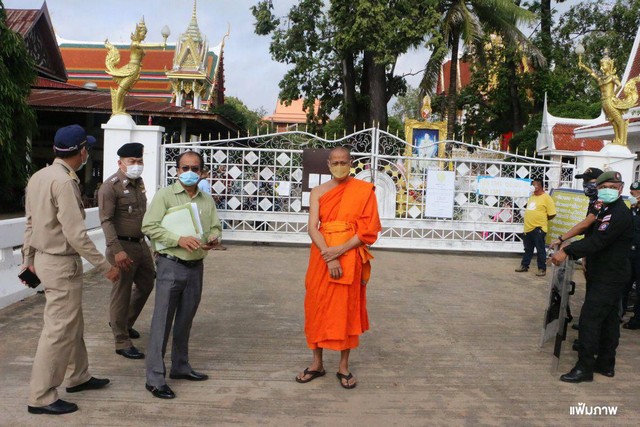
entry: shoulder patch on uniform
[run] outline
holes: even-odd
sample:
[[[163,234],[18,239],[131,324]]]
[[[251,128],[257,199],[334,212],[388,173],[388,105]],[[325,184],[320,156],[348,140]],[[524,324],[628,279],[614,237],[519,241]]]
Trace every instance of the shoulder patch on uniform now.
[[[609,222],[602,222],[598,228],[598,231],[604,231],[608,228],[609,224]]]
[[[613,215],[609,214],[607,215],[606,215],[600,220],[603,222],[609,221],[611,220],[611,216]]]

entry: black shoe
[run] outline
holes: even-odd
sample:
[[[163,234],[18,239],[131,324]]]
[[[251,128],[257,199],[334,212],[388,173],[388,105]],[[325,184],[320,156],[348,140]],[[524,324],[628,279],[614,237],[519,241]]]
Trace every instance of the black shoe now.
[[[104,387],[110,383],[110,379],[100,379],[92,377],[87,381],[79,385],[72,387],[67,387],[66,390],[69,393],[82,392],[80,391],[95,389],[99,389]]]
[[[163,399],[171,399],[175,398],[175,393],[171,390],[169,386],[165,384],[159,387],[155,387],[145,384],[146,389],[155,397]]]
[[[623,328],[625,329],[634,330],[640,329],[640,321],[639,323],[635,318],[635,317],[630,320],[627,323],[623,324]]]
[[[593,381],[593,373],[589,373],[582,369],[575,366],[570,372],[561,376],[560,380],[564,382],[575,383],[585,382],[589,382]]]
[[[145,355],[141,352],[136,348],[136,347],[132,346],[130,347],[125,349],[115,350],[115,353],[121,355],[126,358],[131,359],[144,359]]]
[[[138,331],[131,327],[132,328],[128,328],[128,332],[129,338],[133,339],[137,339],[140,338],[140,334]],[[109,322],[109,327],[111,327],[111,322]]]
[[[28,412],[32,414],[43,414],[58,415],[70,413],[74,412],[78,410],[78,406],[74,403],[69,402],[59,399],[48,406],[40,407],[28,406]]]
[[[208,379],[208,375],[194,371],[193,370],[188,374],[170,374],[170,378],[173,379],[181,379],[193,381],[203,381]]]
[[[575,351],[579,351],[579,340],[577,339],[575,339],[572,345],[572,350]]]
[[[611,378],[615,376],[615,372],[613,368],[599,368],[597,366],[594,370],[594,372],[610,378]]]
[[[573,325],[572,323],[572,328],[573,330],[577,330],[578,332],[579,328],[579,323],[574,323]]]

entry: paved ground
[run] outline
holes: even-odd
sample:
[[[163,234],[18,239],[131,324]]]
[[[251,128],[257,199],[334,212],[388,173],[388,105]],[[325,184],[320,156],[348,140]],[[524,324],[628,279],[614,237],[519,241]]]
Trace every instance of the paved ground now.
[[[60,395],[79,404],[80,412],[58,417],[27,414],[26,405],[31,364],[41,327],[44,296],[37,295],[0,312],[0,426],[47,425],[76,426],[164,425],[375,426],[456,426],[637,425],[640,375],[640,331],[623,331],[615,379],[596,376],[594,383],[574,385],[558,382],[558,376],[572,367],[576,356],[566,345],[559,374],[550,374],[551,347],[537,348],[548,284],[532,273],[516,274],[517,257],[377,251],[368,297],[372,329],[361,338],[361,347],[353,353],[351,369],[360,381],[356,390],[343,390],[333,374],[337,367],[337,353],[326,355],[327,376],[304,385],[293,382],[294,375],[311,361],[303,335],[303,280],[307,257],[306,247],[232,246],[225,252],[213,252],[206,264],[204,296],[192,330],[191,365],[211,375],[209,382],[193,383],[168,380],[178,397],[172,401],[155,400],[144,388],[144,363],[115,356],[107,323],[109,284],[97,274],[87,274],[84,307],[86,327],[85,337],[93,375],[110,377],[112,384],[104,390]],[[617,416],[570,416],[570,407],[582,403],[588,406],[618,405]],[[143,332],[137,346],[145,350],[153,304],[152,299],[142,314],[137,328]],[[578,276],[578,293],[572,303],[576,312],[582,299],[583,281]]]

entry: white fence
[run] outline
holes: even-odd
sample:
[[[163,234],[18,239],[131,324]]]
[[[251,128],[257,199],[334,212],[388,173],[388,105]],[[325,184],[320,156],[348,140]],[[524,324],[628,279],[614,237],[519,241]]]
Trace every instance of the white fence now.
[[[573,187],[573,165],[514,155],[454,141],[438,142],[417,147],[378,129],[368,129],[337,140],[329,141],[301,131],[225,140],[167,144],[161,147],[161,181],[166,185],[176,181],[178,173],[175,162],[178,155],[186,150],[194,150],[201,153],[211,174],[209,179],[224,227],[223,239],[245,241],[307,243],[307,215],[304,203],[302,158],[304,149],[343,146],[350,147],[354,161],[352,172],[356,177],[375,182],[383,228],[377,247],[409,249],[440,249],[474,251],[521,252],[522,211],[528,197],[529,179],[542,179],[548,188]],[[480,180],[497,178],[518,184],[522,188],[494,194],[481,190]],[[448,180],[451,188],[443,193],[444,202],[450,204],[448,214],[434,213],[434,205],[440,203],[433,187],[441,177]],[[447,158],[437,157],[438,146],[442,155],[447,147]]]
[[[22,261],[21,249],[23,242],[25,223],[25,218],[17,218],[0,221],[0,236],[2,236],[0,247],[0,309],[1,309],[28,296],[32,295],[39,289],[31,289],[23,285],[18,278]],[[97,208],[86,209],[86,218],[85,222],[89,230],[89,234],[99,250],[104,254],[105,246],[105,242],[104,235],[100,226]],[[83,259],[85,269],[93,267]]]

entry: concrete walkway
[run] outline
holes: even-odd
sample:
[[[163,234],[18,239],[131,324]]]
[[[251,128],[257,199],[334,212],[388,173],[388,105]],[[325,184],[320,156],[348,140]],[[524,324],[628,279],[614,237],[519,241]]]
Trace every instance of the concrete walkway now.
[[[329,375],[302,386],[293,377],[311,361],[303,333],[304,276],[309,249],[300,247],[251,246],[229,245],[229,250],[212,252],[206,263],[204,296],[193,326],[190,355],[193,367],[209,374],[211,380],[200,383],[168,380],[178,397],[170,402],[154,398],[144,388],[144,364],[114,355],[111,332],[107,325],[110,284],[96,273],[87,274],[84,298],[85,334],[92,375],[111,378],[112,384],[107,389],[60,396],[79,404],[79,412],[59,417],[27,414],[26,407],[31,366],[42,324],[43,295],[37,295],[0,311],[0,425],[5,426],[196,426],[203,425],[342,426],[476,426],[638,425],[640,372],[640,331],[623,330],[615,379],[596,375],[594,382],[575,385],[560,382],[557,377],[571,368],[577,356],[566,343],[558,374],[550,374],[551,347],[538,348],[548,281],[531,273],[514,273],[518,257],[377,251],[368,296],[371,330],[361,337],[361,346],[352,353],[351,370],[360,382],[355,390],[343,390],[335,377],[339,354],[326,351],[325,366]],[[617,406],[617,416],[570,415],[571,406]],[[145,351],[153,303],[153,294],[136,327],[143,333],[137,347]],[[578,291],[571,304],[578,313],[585,282],[577,271]],[[577,333],[570,330],[570,343]]]

